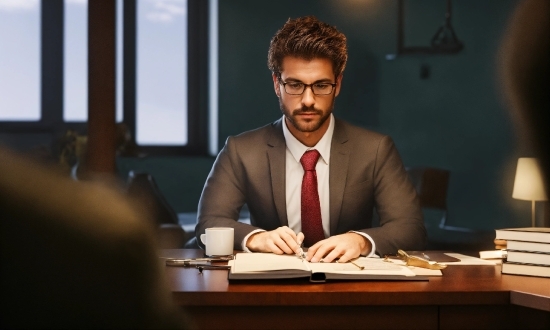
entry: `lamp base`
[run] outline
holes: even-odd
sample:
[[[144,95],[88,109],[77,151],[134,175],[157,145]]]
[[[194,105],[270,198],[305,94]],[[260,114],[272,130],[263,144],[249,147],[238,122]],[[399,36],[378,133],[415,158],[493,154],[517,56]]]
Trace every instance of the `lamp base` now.
[[[536,223],[535,210],[536,212],[535,203],[536,203],[533,199],[532,202],[532,227],[536,227]]]

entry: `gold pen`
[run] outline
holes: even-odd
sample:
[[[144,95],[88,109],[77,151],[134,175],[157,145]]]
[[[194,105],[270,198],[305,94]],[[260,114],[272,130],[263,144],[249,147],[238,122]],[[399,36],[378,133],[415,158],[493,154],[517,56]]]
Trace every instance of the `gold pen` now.
[[[365,268],[365,267],[360,265],[356,263],[352,260],[350,260],[350,264],[351,263],[357,267],[361,270],[364,270]]]

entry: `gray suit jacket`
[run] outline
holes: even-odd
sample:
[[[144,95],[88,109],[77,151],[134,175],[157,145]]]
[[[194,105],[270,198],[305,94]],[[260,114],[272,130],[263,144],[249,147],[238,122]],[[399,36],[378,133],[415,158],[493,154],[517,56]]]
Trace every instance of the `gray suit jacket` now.
[[[426,240],[426,232],[415,189],[410,182],[399,155],[390,137],[357,127],[336,119],[332,143],[329,174],[330,198],[330,236],[354,230],[366,233],[374,240],[378,255],[395,254],[397,249],[422,250]],[[228,138],[224,147],[219,154],[208,177],[199,202],[198,221],[196,232],[198,243],[201,234],[209,227],[233,227],[235,231],[235,249],[240,249],[243,238],[254,229],[272,230],[288,224],[285,194],[285,166],[286,146],[282,128],[283,120],[279,119],[272,124]],[[249,208],[251,225],[238,222],[239,211],[246,202]],[[373,208],[377,210],[381,226],[372,228]]]

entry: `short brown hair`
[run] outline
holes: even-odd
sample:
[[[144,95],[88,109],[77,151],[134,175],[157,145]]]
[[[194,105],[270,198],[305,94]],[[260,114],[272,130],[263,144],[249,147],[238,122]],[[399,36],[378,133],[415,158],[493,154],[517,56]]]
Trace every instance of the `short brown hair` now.
[[[332,63],[335,76],[339,75],[344,71],[346,64],[348,55],[345,35],[329,24],[319,21],[315,16],[306,16],[294,19],[289,18],[282,28],[276,32],[270,43],[270,47],[268,53],[268,66],[272,73],[280,74],[282,70],[282,62],[285,56],[292,56],[309,60],[316,58],[328,58]]]

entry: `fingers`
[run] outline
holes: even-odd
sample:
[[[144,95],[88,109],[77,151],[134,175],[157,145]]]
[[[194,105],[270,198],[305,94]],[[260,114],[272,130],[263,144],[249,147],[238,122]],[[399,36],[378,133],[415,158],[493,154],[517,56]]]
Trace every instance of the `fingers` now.
[[[270,240],[266,240],[266,252],[270,252],[281,255],[285,253],[282,249],[278,247],[278,246],[274,241]]]
[[[313,262],[317,262],[324,257],[325,254],[319,250],[323,245],[324,241],[326,241],[326,239],[321,241],[320,241],[308,248],[306,259],[308,261]]]
[[[336,260],[339,262],[346,262],[359,256],[365,243],[365,238],[355,233],[348,233],[337,235],[320,241],[309,248],[305,259],[311,262],[332,262]],[[304,233],[295,234],[289,227],[283,226],[271,231],[258,233],[252,236],[247,244],[251,251],[266,252],[271,252],[277,254],[295,254],[299,251],[300,246],[304,239]]]
[[[273,242],[279,250],[287,254],[294,254],[298,247],[299,247],[296,242],[296,234],[288,227],[284,226],[279,228],[269,233],[272,233],[271,237]]]
[[[323,258],[323,262],[325,262],[329,263],[335,261],[342,262],[346,262],[340,259],[340,258],[345,252],[346,251],[341,248],[343,247],[336,246],[334,249],[330,250],[330,252]]]
[[[318,242],[308,249],[306,260],[313,262],[332,262],[338,259],[338,261],[343,263],[360,256],[361,252],[363,238],[356,234],[348,234],[337,235]]]
[[[341,263],[345,263],[360,256],[361,255],[357,253],[357,255],[354,251],[350,250],[346,250],[345,253],[340,256],[338,261],[337,262]]]
[[[293,255],[294,254],[300,249],[300,246],[303,240],[303,235],[300,231],[297,236],[296,233],[288,227],[284,226],[285,227],[280,227],[283,231],[284,229],[285,235],[280,236],[284,239],[284,240],[287,246],[291,249]]]
[[[297,235],[296,241],[298,245],[301,245],[304,239],[304,234],[301,232],[300,231]]]
[[[330,238],[328,239],[322,240],[318,242],[309,248],[307,254],[306,260],[313,262],[320,262],[322,259],[324,263],[325,261],[325,257],[328,253],[334,249],[334,246],[331,242]],[[326,260],[327,262],[331,262],[334,258],[330,260]]]
[[[301,246],[304,239],[304,234],[301,232],[299,232],[296,236],[296,248],[294,250],[295,253],[297,253],[301,251]]]
[[[261,252],[271,252],[277,254],[295,254],[298,250],[300,246],[297,243],[298,236],[287,226],[283,226],[271,231],[262,232],[252,235],[246,246],[252,251]],[[303,234],[301,234],[301,240],[303,240]]]

